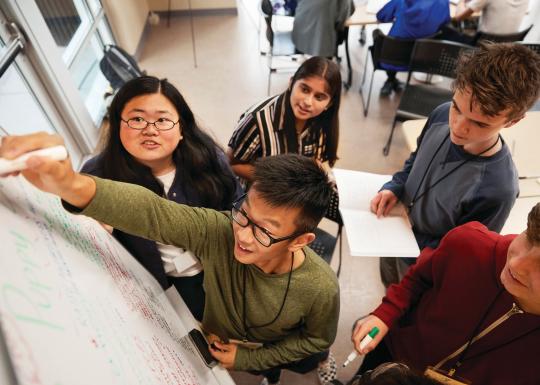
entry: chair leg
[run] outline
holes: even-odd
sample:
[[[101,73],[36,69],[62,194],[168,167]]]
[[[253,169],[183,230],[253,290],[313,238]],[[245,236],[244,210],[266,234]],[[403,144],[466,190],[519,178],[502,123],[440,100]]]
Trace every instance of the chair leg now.
[[[339,278],[341,270],[342,260],[342,225],[340,225],[339,228],[338,232],[339,242],[339,253],[338,266],[336,274],[338,278]]]
[[[364,71],[363,74],[360,86],[360,88],[362,88],[364,84],[367,70],[367,67],[369,55],[369,49],[367,49],[365,61]]]
[[[344,85],[345,89],[349,90],[352,84],[352,69],[350,56],[349,49],[348,37],[349,33],[349,29],[347,26],[344,39],[346,56],[348,73],[347,76],[347,81]]]
[[[361,29],[360,34],[359,42],[362,46],[365,45],[366,41],[366,27],[364,24]]]
[[[364,113],[365,118],[366,117],[368,112],[371,90],[374,74],[374,70],[372,73],[369,90],[367,103],[365,102],[363,92],[363,88],[365,81],[367,70],[368,61],[369,55],[369,48],[366,53],[365,63],[364,68],[363,74],[359,90],[360,95]]]
[[[397,120],[395,117],[392,125],[390,134],[387,142],[384,148],[383,149],[383,154],[384,156],[388,156],[391,143],[395,129],[395,126],[397,122]]]
[[[369,108],[372,90],[372,88],[374,76],[375,71],[373,71],[372,74],[370,81],[370,85],[369,86],[367,102],[365,106],[364,107],[364,116],[367,117]],[[362,102],[363,100],[363,94],[362,96]]]
[[[272,51],[271,53],[272,47],[270,47],[270,50],[268,54],[268,67],[269,69],[267,87],[267,96],[271,95],[270,94],[271,86],[271,80],[272,72],[274,72],[274,70],[272,66]]]

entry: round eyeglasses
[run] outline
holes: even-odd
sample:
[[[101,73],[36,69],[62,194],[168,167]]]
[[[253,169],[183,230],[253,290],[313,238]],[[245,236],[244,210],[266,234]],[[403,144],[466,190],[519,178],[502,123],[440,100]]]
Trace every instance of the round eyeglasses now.
[[[137,118],[133,118],[126,120],[120,119],[127,124],[130,128],[138,130],[142,130],[146,129],[149,124],[153,125],[159,131],[164,131],[171,130],[179,121],[179,120],[175,122],[166,118],[160,118],[154,122],[150,122],[142,118],[138,117]]]
[[[241,207],[242,203],[248,194],[245,194],[242,196],[232,204],[232,218],[239,226],[244,227],[251,225],[252,232],[255,238],[259,243],[265,247],[269,247],[275,243],[287,240],[292,239],[304,233],[303,231],[298,231],[288,236],[279,238],[275,238],[270,235],[269,231],[259,226],[252,221]]]

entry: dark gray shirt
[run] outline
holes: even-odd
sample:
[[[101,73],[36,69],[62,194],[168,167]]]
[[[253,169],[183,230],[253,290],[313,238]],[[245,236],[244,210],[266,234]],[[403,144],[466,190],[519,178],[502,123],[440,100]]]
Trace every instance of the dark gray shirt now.
[[[351,13],[351,0],[298,0],[294,21],[292,36],[293,42],[296,48],[303,53],[315,56],[333,57],[336,52],[337,30],[342,29],[344,23]]]
[[[440,240],[447,232],[455,227],[471,221],[479,221],[493,231],[500,232],[519,193],[517,172],[508,147],[504,142],[501,150],[489,157],[476,157],[464,151],[462,147],[452,143],[449,137],[449,128],[448,119],[451,103],[446,103],[436,108],[431,114],[419,138],[417,148],[405,163],[402,170],[394,175],[391,181],[386,183],[382,188],[390,190],[407,206],[412,202],[416,194],[417,199],[409,213],[415,235],[420,248],[429,247],[437,247]],[[432,187],[441,177],[444,177],[436,186]],[[445,177],[452,170],[459,167],[456,171]]]

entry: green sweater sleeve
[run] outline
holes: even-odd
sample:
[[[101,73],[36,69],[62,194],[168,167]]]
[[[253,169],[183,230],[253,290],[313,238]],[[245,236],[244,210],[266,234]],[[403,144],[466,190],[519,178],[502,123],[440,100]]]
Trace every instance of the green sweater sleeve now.
[[[211,209],[196,208],[176,203],[160,197],[149,190],[140,186],[93,177],[96,182],[96,194],[87,207],[80,213],[112,226],[124,232],[159,242],[176,246],[192,251],[202,260],[211,255],[213,251],[227,246],[227,240],[232,236],[230,220],[225,214]]]
[[[290,335],[280,341],[266,345],[257,349],[251,349],[240,346],[237,351],[234,367],[237,370],[263,370],[300,360],[314,354],[327,350],[335,340],[339,313],[339,290],[337,286],[332,287],[324,286],[315,298],[310,313],[306,318],[304,327],[298,332]]]

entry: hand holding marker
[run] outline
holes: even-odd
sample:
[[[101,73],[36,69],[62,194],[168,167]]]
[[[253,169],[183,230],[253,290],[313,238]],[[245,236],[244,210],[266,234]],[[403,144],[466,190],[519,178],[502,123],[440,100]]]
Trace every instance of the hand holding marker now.
[[[65,160],[68,155],[67,151],[65,147],[61,145],[58,146],[50,147],[37,150],[26,153],[12,160],[5,159],[0,157],[0,175],[14,172],[23,170],[27,168],[26,162],[30,157],[35,156],[41,156],[49,158],[53,160]]]
[[[364,337],[360,343],[360,350],[364,349],[376,336],[379,332],[379,328],[377,327],[373,327],[369,333]],[[345,367],[355,359],[356,359],[359,354],[356,350],[349,354],[346,360],[342,366],[343,367]]]

